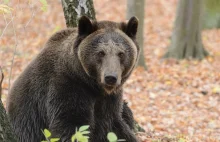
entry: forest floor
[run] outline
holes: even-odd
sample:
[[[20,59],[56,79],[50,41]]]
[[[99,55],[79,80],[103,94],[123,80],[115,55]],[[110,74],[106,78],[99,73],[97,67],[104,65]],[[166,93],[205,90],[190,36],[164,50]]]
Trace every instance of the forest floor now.
[[[203,30],[202,37],[205,48],[209,51],[210,56],[201,61],[189,60],[176,61],[171,59],[163,61],[162,57],[166,51],[170,43],[170,38],[174,22],[177,0],[146,0],[145,6],[144,53],[148,69],[137,68],[127,82],[124,88],[124,97],[129,103],[129,105],[133,111],[135,118],[138,122],[147,132],[137,134],[142,142],[220,142],[220,46],[220,29]],[[0,64],[2,67],[5,75],[5,79],[3,83],[3,95],[2,99],[4,103],[8,93],[8,89],[15,79],[25,67],[39,52],[48,38],[57,30],[65,28],[65,23],[63,14],[61,4],[58,0],[48,0],[48,11],[44,13],[41,9],[41,4],[37,1],[30,1],[30,4],[25,0],[10,0],[9,6],[13,7],[12,15],[10,14],[4,16],[0,14]],[[103,20],[124,21],[126,18],[126,0],[94,0],[94,3],[98,20]],[[16,49],[13,66],[12,74],[10,75],[12,61],[15,49]],[[13,15],[13,21],[10,20]]]

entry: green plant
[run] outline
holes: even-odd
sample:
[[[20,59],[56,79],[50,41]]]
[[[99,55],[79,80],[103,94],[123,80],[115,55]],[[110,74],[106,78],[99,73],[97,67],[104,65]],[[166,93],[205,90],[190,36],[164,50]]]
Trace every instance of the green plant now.
[[[179,137],[178,142],[186,142],[186,139],[182,138],[180,138]]]
[[[88,130],[89,126],[90,125],[83,125],[85,126],[81,126],[78,131],[76,127],[76,131],[75,133],[71,138],[71,142],[88,142],[89,138],[90,137],[86,135],[90,133]],[[51,133],[48,129],[44,129],[44,131],[42,130],[43,133],[46,139],[47,140],[40,141],[43,142],[57,142],[61,139],[59,138],[51,138]],[[123,139],[118,139],[115,133],[114,132],[110,132],[107,134],[107,138],[109,142],[115,142],[126,141]]]
[[[124,139],[118,139],[115,133],[111,132],[109,132],[107,136],[108,141],[110,142],[114,142],[125,141]]]
[[[0,14],[6,14],[11,13],[13,9],[10,7],[4,4],[0,4]]]
[[[41,10],[45,12],[48,10],[48,5],[47,0],[40,0],[40,2],[42,5]]]
[[[43,130],[45,131],[42,130],[43,133],[46,139],[47,140],[40,141],[43,142],[57,142],[61,139],[59,138],[50,138],[51,136],[51,132],[49,130],[45,129]]]
[[[85,135],[91,133],[88,131],[89,125],[83,125],[85,126],[81,126],[78,131],[76,127],[76,131],[74,135],[72,136],[71,141],[74,142],[75,142],[75,140],[78,142],[88,142],[89,136],[87,136]]]

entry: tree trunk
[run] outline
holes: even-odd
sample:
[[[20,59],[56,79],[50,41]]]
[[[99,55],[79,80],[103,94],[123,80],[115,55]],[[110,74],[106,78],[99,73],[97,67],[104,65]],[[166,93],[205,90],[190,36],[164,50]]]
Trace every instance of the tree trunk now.
[[[202,16],[206,18],[203,18],[203,22],[204,24],[203,29],[218,28],[220,28],[220,0],[203,0],[205,1],[204,16]]]
[[[66,22],[67,27],[77,27],[78,22],[78,18],[84,15],[85,15],[90,18],[90,19],[95,20],[95,12],[92,0],[60,0],[62,1],[62,5]]]
[[[0,98],[0,142],[16,142],[14,133],[13,133],[7,117],[6,112],[5,110],[2,102]],[[1,97],[2,85],[3,77],[4,77],[0,66],[0,95]]]
[[[144,49],[144,40],[143,36],[144,32],[144,16],[145,12],[144,8],[145,4],[145,0],[127,0],[127,19],[130,19],[130,17],[135,16],[139,19],[138,31],[137,36],[137,41],[140,47],[140,55],[139,57],[138,66],[141,66],[145,68],[146,69],[147,69],[146,62],[145,64],[144,52],[143,47]]]
[[[178,5],[176,18],[174,30],[172,35],[172,39],[171,44],[168,49],[168,52],[163,56],[166,58],[173,58],[180,59],[189,58],[193,58],[201,60],[202,59],[208,55],[208,52],[204,49],[201,36],[202,17],[203,5],[203,0],[179,0]]]
[[[143,45],[144,37],[143,39],[144,29],[144,10],[145,0],[127,0],[127,19],[129,19],[133,16],[136,16],[139,20],[138,24],[137,41],[139,45],[140,49],[140,54],[138,62],[138,66],[140,66],[144,68],[144,69],[148,69],[147,68],[145,61],[144,54]],[[145,132],[145,130],[139,125],[137,121],[135,121],[135,132]]]
[[[2,71],[2,70],[0,65],[0,98],[1,100],[2,90],[2,84],[4,77],[4,75]]]
[[[209,12],[207,9],[204,13],[204,17],[205,17],[203,20],[203,29],[213,29],[220,28],[220,13],[215,13]]]

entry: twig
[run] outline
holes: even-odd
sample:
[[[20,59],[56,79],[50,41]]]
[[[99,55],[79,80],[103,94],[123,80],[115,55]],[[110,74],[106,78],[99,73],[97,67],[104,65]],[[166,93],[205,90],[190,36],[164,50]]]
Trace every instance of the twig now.
[[[35,15],[35,12],[33,8],[33,4],[31,5],[30,3],[29,6],[31,10],[32,14],[31,17],[25,25],[24,28],[25,30],[26,28],[32,20]]]
[[[2,84],[4,77],[4,76],[1,66],[0,67],[0,71],[1,75],[0,82],[0,98],[1,100],[2,88]]]
[[[3,37],[4,33],[6,30],[8,26],[9,26],[13,19],[11,19],[8,23],[5,17],[4,15],[4,18],[6,25],[2,32],[1,37],[0,35],[0,39]]]
[[[14,36],[15,44],[13,57],[11,63],[10,71],[9,80],[9,85],[8,89],[10,89],[10,85],[11,81],[12,70],[14,62],[15,55],[18,43],[17,41],[17,37],[15,29],[13,20],[12,20],[12,24],[14,33]],[[12,13],[11,16],[12,18],[13,19]]]

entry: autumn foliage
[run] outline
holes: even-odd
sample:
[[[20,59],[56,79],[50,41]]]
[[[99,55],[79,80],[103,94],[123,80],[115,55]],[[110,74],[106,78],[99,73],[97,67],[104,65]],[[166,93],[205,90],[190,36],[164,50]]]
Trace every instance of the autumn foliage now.
[[[170,38],[172,31],[176,10],[177,0],[168,0],[164,1],[160,0],[147,0],[145,4],[145,16],[144,47],[146,63],[148,67],[147,72],[141,68],[137,68],[125,85],[124,97],[128,102],[134,113],[135,118],[143,127],[147,133],[137,133],[138,137],[144,142],[150,142],[154,140],[201,142],[216,142],[220,140],[220,123],[219,119],[220,115],[220,50],[220,29],[203,30],[202,36],[205,47],[211,55],[202,61],[190,60],[177,61],[172,59],[166,60],[161,59],[170,43]],[[11,0],[8,5],[14,9],[11,14],[0,15],[0,66],[2,66],[5,77],[3,84],[3,94],[2,99],[4,103],[8,92],[8,88],[25,67],[43,47],[46,40],[56,31],[66,27],[61,3],[57,0],[48,0],[48,5],[46,13],[41,8],[42,4],[36,1],[28,2],[24,0]],[[96,11],[97,20],[107,20],[120,21],[125,20],[126,10],[126,0],[94,0],[94,4]],[[13,67],[11,72],[12,62]]]

